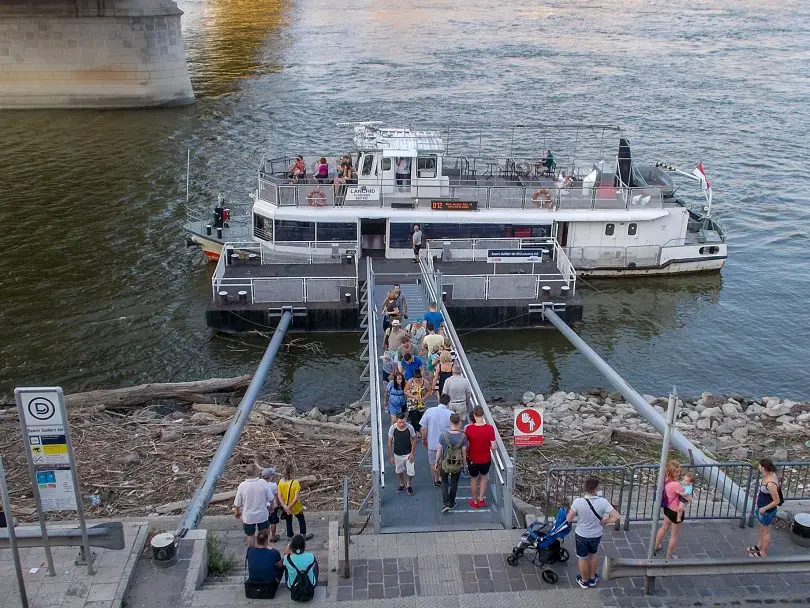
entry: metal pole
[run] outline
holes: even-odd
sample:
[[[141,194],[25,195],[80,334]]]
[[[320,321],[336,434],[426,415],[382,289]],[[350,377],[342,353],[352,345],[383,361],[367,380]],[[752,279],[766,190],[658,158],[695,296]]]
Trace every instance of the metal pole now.
[[[259,395],[268,374],[273,364],[287,330],[292,320],[292,312],[288,310],[283,313],[272,338],[242,399],[218,448],[209,465],[203,482],[196,492],[178,529],[177,536],[183,537],[188,530],[196,529],[213,494],[217,483],[248,419],[256,399]]]
[[[665,482],[665,471],[669,450],[675,415],[677,396],[677,391],[675,386],[669,396],[666,421],[667,425],[664,432],[656,489],[654,496],[650,538],[647,559],[653,559],[655,550],[658,523],[661,507],[661,499],[659,498],[662,494]],[[653,591],[655,577],[650,576],[645,576],[645,593],[650,595]]]
[[[83,507],[77,469],[75,460],[70,468],[74,489],[77,513],[82,537],[82,544],[81,551],[83,554],[86,562],[88,574],[93,576],[93,555],[90,547]],[[74,454],[70,428],[66,414],[64,427],[68,452],[72,456]]]
[[[18,591],[22,608],[28,608],[29,605],[25,586],[18,546],[17,546],[14,522],[5,474],[4,464],[1,456],[0,459],[0,497],[2,500],[3,510],[6,516],[9,544],[12,554],[13,559]]]
[[[344,535],[344,555],[343,578],[347,579],[351,577],[351,573],[349,557],[350,530],[349,523],[349,478],[344,476],[344,511],[343,515]]]
[[[581,338],[550,308],[545,308],[543,314],[597,369],[651,425],[663,435],[667,425],[665,419]],[[708,477],[716,487],[721,487],[724,498],[740,510],[745,510],[747,502],[746,492],[730,479],[716,466],[717,462],[707,456],[678,430],[673,428],[671,435],[671,443],[674,448],[689,458],[692,463],[700,465],[707,465]]]
[[[190,171],[190,149],[187,149],[187,165],[186,188],[186,205],[188,205],[189,199],[189,193]]]

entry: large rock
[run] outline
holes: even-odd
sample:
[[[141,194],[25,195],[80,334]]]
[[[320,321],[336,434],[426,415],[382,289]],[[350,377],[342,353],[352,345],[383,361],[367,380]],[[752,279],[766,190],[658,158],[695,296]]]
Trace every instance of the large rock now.
[[[769,398],[765,406],[765,410],[761,413],[773,418],[777,418],[791,412],[796,403],[788,400],[781,402],[777,399],[773,398]]]
[[[776,462],[783,461],[788,461],[788,454],[787,449],[780,448],[773,451],[771,455],[772,460]]]
[[[526,391],[523,395],[521,401],[522,403],[527,404],[531,402],[535,399],[536,395],[535,393],[530,391]]]
[[[734,429],[730,424],[722,423],[717,426],[716,431],[718,435],[727,435],[732,434]]]
[[[544,398],[543,394],[536,394],[533,400],[532,401],[536,403],[543,402],[544,402]]]
[[[326,422],[327,418],[324,413],[323,413],[316,407],[311,408],[305,415],[306,418],[320,422]]]
[[[732,437],[736,440],[741,442],[747,440],[748,436],[748,429],[745,427],[735,429],[732,433]]]
[[[762,413],[765,409],[764,407],[756,403],[753,403],[747,407],[745,411],[745,415],[752,416],[757,415]]]
[[[578,411],[583,407],[583,403],[579,401],[569,401],[566,405],[569,410],[574,411]]]
[[[709,430],[711,427],[711,418],[701,418],[697,420],[695,425],[697,429],[702,430]]]
[[[724,403],[721,407],[722,411],[725,416],[733,416],[742,410],[739,404],[735,402]]]
[[[690,410],[688,413],[688,418],[693,422],[697,421],[698,420],[700,416],[699,412],[698,412],[694,410]]]
[[[700,413],[700,418],[705,419],[718,419],[722,417],[722,410],[718,407],[708,407],[701,412]]]

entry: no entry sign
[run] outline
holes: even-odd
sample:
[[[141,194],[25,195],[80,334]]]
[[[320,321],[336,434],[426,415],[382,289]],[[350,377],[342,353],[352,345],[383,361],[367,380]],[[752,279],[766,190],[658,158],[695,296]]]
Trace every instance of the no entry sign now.
[[[514,445],[518,447],[543,445],[543,425],[544,413],[542,409],[528,408],[520,408],[515,410],[514,429]]]

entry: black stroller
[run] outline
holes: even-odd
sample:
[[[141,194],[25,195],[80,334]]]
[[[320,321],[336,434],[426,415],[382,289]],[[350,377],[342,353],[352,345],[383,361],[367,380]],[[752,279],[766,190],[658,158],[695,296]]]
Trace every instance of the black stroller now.
[[[558,580],[558,574],[547,567],[554,564],[567,562],[570,556],[568,552],[562,545],[563,540],[571,532],[571,524],[566,521],[567,510],[561,507],[554,522],[544,524],[538,521],[532,523],[523,534],[507,558],[507,564],[517,567],[520,558],[528,549],[535,552],[532,562],[541,568],[541,577],[547,584],[556,584]]]

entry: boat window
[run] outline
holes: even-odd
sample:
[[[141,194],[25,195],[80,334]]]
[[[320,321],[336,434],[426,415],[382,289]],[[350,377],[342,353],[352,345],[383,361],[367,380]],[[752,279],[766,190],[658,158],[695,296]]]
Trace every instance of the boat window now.
[[[366,154],[364,157],[362,169],[362,175],[365,176],[371,175],[372,170],[374,161],[374,154]]]
[[[391,223],[390,227],[389,248],[412,248],[412,223]]]
[[[615,224],[611,223],[607,223],[605,226],[605,235],[610,236],[614,235],[615,229]]]
[[[315,241],[315,222],[304,222],[284,220],[275,220],[275,242],[292,241]]]
[[[704,247],[701,247],[698,252],[702,255],[706,255],[717,254],[719,251],[719,247],[715,246],[708,246]]]
[[[391,168],[391,159],[390,157],[386,157],[381,160],[381,163],[382,171],[389,171]]]
[[[437,155],[433,154],[434,155],[419,156],[417,159],[417,167],[418,171],[417,176],[421,178],[436,178],[437,159]]]
[[[254,234],[257,238],[269,241],[272,241],[273,237],[273,220],[254,212],[253,218],[254,230]]]
[[[352,222],[325,223],[317,222],[317,241],[356,241],[357,237],[357,224]]]
[[[517,238],[544,237],[551,236],[551,225],[515,226],[508,224],[473,224],[439,223],[420,223],[425,238],[430,240],[453,239],[494,239]],[[400,223],[392,223],[390,230],[390,248],[411,248],[412,224]],[[318,240],[322,240],[320,234],[320,223]]]
[[[635,223],[630,223],[628,226],[628,235],[633,236],[637,234],[637,224]]]

